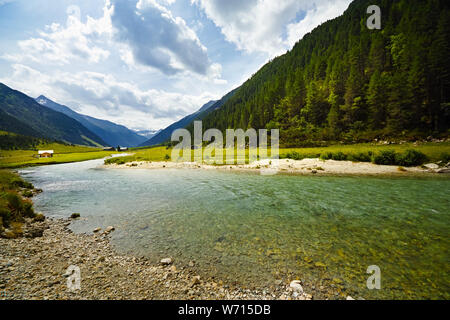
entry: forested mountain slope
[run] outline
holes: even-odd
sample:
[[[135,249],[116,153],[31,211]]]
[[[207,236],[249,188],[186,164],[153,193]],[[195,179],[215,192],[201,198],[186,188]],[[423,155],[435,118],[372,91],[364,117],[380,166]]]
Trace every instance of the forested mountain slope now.
[[[79,122],[88,129],[98,136],[109,145],[114,147],[118,146],[135,147],[146,140],[146,138],[127,128],[125,126],[119,125],[109,121],[100,119],[77,113],[68,107],[57,103],[41,95],[35,100],[39,103],[56,111],[63,113]]]
[[[298,146],[315,144],[321,141],[366,141],[378,138],[416,139],[430,135],[439,136],[448,136],[450,120],[450,2],[443,0],[355,0],[342,16],[329,21],[316,28],[297,43],[292,50],[268,63],[238,89],[234,95],[220,108],[212,112],[204,118],[203,127],[224,129],[231,128],[280,128],[281,144],[288,146]],[[366,25],[368,5],[379,5],[382,11],[382,30],[369,30]]]
[[[2,121],[3,125],[0,128],[0,130],[11,132],[24,135],[29,135],[42,138],[75,144],[93,146],[101,146],[106,144],[102,139],[90,131],[77,121],[61,113],[48,108],[39,104],[32,98],[18,91],[12,89],[1,83],[0,84],[0,111],[12,120],[7,122]]]

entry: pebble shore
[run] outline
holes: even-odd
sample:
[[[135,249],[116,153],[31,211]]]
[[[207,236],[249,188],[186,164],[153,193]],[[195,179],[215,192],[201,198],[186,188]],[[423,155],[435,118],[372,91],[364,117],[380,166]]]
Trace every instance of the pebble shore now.
[[[44,232],[25,233],[25,238],[11,239],[0,238],[0,299],[10,300],[104,300],[108,299],[121,300],[149,300],[156,299],[163,300],[194,299],[243,300],[247,299],[268,300],[278,299],[289,300],[310,300],[314,296],[304,292],[299,281],[289,284],[282,284],[273,292],[234,288],[232,289],[217,283],[203,280],[188,266],[180,266],[172,259],[158,265],[152,264],[147,259],[117,254],[111,246],[108,235],[112,230],[94,233],[94,235],[76,234],[69,229],[71,219],[47,219],[43,222],[27,222],[25,229],[40,230]],[[67,284],[68,280],[67,270],[71,266],[79,267],[81,274],[81,285],[79,290],[70,291]]]

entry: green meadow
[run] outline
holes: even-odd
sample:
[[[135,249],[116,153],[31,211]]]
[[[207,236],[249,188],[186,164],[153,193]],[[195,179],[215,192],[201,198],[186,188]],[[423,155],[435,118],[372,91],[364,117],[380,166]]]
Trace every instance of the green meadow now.
[[[50,143],[46,144],[39,144],[35,150],[0,150],[0,168],[14,168],[64,163],[84,161],[104,158],[117,152],[103,151],[102,149],[90,147],[65,145],[57,143]],[[54,150],[54,156],[51,158],[38,158],[38,150]]]

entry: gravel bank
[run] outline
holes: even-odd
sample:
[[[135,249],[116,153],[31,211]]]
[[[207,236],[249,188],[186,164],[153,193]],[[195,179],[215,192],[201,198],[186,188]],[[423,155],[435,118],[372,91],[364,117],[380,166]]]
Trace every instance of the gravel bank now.
[[[401,176],[408,175],[427,174],[450,173],[450,167],[440,168],[436,165],[437,168],[416,167],[400,168],[399,166],[381,165],[377,165],[372,163],[328,160],[322,160],[317,158],[315,159],[291,160],[292,159],[268,160],[261,160],[250,163],[252,164],[238,165],[218,165],[201,164],[193,162],[149,162],[145,161],[133,162],[119,165],[115,164],[102,165],[103,168],[125,169],[192,169],[249,171],[268,171],[274,173],[304,174],[329,175],[397,175]]]
[[[187,266],[178,266],[175,261],[167,265],[152,265],[146,258],[118,255],[112,248],[107,234],[99,232],[93,235],[75,234],[67,228],[71,220],[48,219],[43,222],[34,222],[28,221],[25,230],[43,230],[43,232],[24,233],[29,238],[9,239],[0,238],[0,299],[84,299],[206,299],[292,299],[305,300],[313,298],[310,294],[304,293],[302,287],[296,282],[292,284],[282,284],[273,292],[266,292],[235,289],[229,289],[217,283],[202,280]],[[72,265],[79,266],[81,273],[81,289],[73,292],[69,291],[67,285],[67,268]]]

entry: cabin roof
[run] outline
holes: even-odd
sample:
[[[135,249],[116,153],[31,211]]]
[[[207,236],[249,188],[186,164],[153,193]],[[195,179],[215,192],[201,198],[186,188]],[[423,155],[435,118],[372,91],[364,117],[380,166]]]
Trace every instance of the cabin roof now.
[[[39,150],[38,153],[41,154],[47,153],[52,154],[54,153],[54,150]]]

